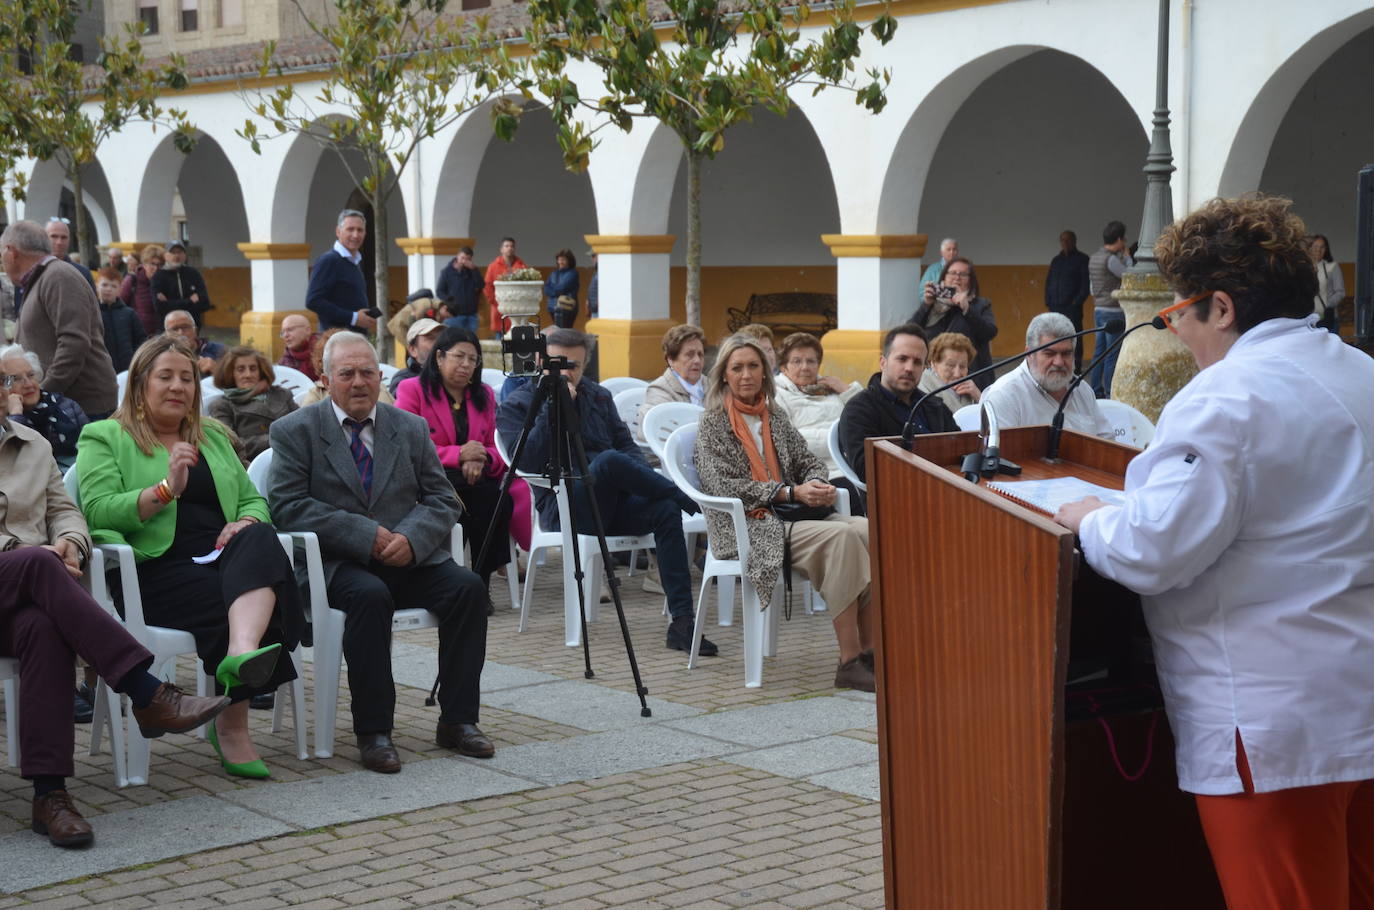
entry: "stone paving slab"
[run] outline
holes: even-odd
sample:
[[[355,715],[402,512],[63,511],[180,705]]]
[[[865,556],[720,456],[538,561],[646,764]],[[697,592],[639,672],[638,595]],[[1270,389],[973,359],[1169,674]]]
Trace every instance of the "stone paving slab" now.
[[[872,704],[831,697],[817,697],[703,715],[682,720],[667,721],[665,725],[684,732],[751,746],[764,747],[804,741],[854,728],[876,727],[876,710]]]
[[[489,692],[484,689],[482,700],[485,704],[591,731],[604,731],[642,727],[646,719],[641,717],[638,695],[581,682],[561,681]],[[650,696],[645,699],[655,720],[668,720],[690,717],[703,713],[702,709]]]
[[[815,785],[861,797],[876,802],[880,800],[879,766],[876,759],[869,764],[836,770],[811,776],[807,780]]]
[[[876,765],[878,754],[877,745],[844,736],[824,736],[817,739],[730,755],[728,760],[733,763],[786,777],[814,779],[814,775],[865,765]]]
[[[230,805],[212,797],[194,797],[91,818],[96,840],[92,847],[80,850],[54,849],[45,838],[26,831],[0,836],[0,891],[13,892],[51,883],[289,833],[293,827],[242,807]]]
[[[227,792],[222,798],[300,829],[306,829],[357,821],[449,803],[479,799],[539,787],[539,782],[491,769],[474,759],[446,758],[404,764],[400,774],[384,775],[364,770],[328,777]]]
[[[722,755],[733,750],[727,744],[671,729],[663,725],[646,722],[644,726],[593,734],[555,742],[537,742],[502,750],[490,761],[495,768],[518,777],[537,781],[550,786],[661,766],[670,762],[694,760]]]

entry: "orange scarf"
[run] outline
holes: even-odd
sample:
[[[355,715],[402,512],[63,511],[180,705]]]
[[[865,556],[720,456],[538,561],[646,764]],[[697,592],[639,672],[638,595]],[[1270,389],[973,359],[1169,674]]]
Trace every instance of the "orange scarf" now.
[[[732,428],[744,450],[749,462],[751,480],[763,482],[783,482],[783,474],[773,442],[766,397],[761,394],[754,405],[748,405],[727,394],[725,398],[725,409]],[[764,449],[761,454],[756,441],[745,420],[745,415],[757,417],[761,420],[761,435]],[[769,511],[763,507],[748,511],[749,517],[764,518]]]

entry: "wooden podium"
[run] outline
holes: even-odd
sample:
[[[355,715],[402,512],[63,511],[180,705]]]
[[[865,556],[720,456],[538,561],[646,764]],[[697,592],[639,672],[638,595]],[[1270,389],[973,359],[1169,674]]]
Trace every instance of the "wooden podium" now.
[[[1065,692],[1076,567],[1073,532],[961,476],[960,460],[979,445],[976,432],[917,436],[914,455],[888,439],[866,441],[871,554],[878,622],[878,706],[886,900],[889,910],[1068,908],[1224,908],[1191,797],[1177,790],[1171,737],[1161,711],[1138,711],[1121,716],[1066,725]],[[1065,431],[1058,463],[1045,462],[1049,427],[1004,429],[1001,455],[1023,467],[1019,480],[1071,475],[1118,490],[1135,448]],[[1123,624],[1138,606],[1136,595],[1100,578],[1091,595],[1102,609],[1082,612]],[[1141,779],[1128,783],[1113,761],[1132,774],[1153,754]]]

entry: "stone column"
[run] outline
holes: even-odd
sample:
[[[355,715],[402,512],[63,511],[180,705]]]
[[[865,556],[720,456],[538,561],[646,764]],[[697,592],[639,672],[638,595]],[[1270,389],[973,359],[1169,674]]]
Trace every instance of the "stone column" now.
[[[306,316],[318,327],[316,316],[304,308],[309,274],[309,259],[312,247],[307,243],[246,243],[237,243],[238,248],[249,261],[251,270],[252,309],[244,314],[241,324],[241,341],[271,355],[273,362],[281,357],[284,345],[280,338],[280,325],[285,316],[296,313]]]
[[[823,373],[849,381],[865,382],[877,369],[882,337],[886,330],[907,320],[915,310],[918,297],[917,289],[921,271],[920,258],[925,250],[928,235],[861,235],[827,234],[821,237],[837,260],[838,328],[827,333],[823,339],[825,350]]]
[[[1131,334],[1124,342],[1117,362],[1110,391],[1111,397],[1130,405],[1156,423],[1164,406],[1198,371],[1195,359],[1176,334],[1167,330],[1142,329]],[[1123,276],[1122,287],[1113,295],[1121,304],[1128,328],[1151,321],[1159,311],[1174,302],[1174,295],[1158,272],[1142,273],[1127,271]]]
[[[586,330],[598,336],[599,373],[603,377],[628,376],[651,379],[663,372],[662,335],[676,323],[671,317],[669,295],[670,253],[675,241],[675,235],[585,235],[585,240],[598,255],[599,316],[587,321]]]

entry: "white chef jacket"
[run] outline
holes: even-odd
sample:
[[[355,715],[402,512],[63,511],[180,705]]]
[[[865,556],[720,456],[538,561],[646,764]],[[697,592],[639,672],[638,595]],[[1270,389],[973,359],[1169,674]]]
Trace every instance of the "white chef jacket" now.
[[[1001,428],[1051,424],[1060,402],[1042,388],[1031,374],[1027,363],[1024,359],[1017,368],[999,378],[982,393],[982,401],[990,404]],[[1073,393],[1065,410],[1064,428],[1108,439],[1114,439],[1113,427],[1097,406],[1095,397],[1085,381]]]
[[[1207,796],[1243,792],[1236,766],[1235,734],[1239,731],[1257,792],[1374,778],[1374,395],[1374,361],[1307,320],[1271,319],[1244,333],[1221,361],[1200,372],[1164,409],[1151,446],[1131,462],[1126,475],[1126,504],[1094,510],[1081,522],[1080,537],[1085,559],[1099,572],[1141,593],[1167,710],[1176,741],[1180,788]]]

